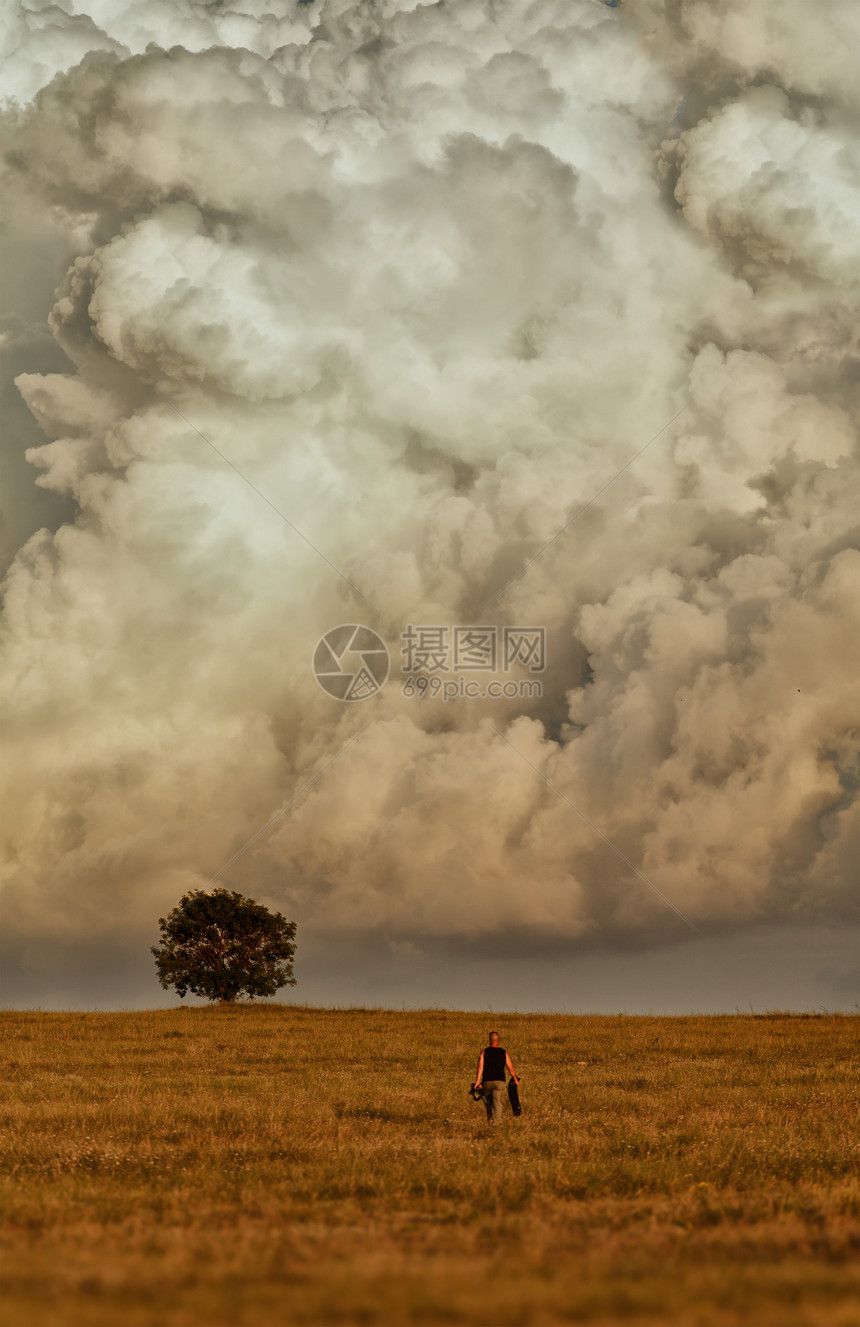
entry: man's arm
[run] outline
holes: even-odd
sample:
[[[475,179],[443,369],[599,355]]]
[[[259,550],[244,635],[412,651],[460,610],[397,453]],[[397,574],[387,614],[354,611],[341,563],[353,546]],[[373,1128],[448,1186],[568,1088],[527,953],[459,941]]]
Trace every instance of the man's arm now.
[[[506,1066],[515,1083],[519,1081],[511,1061],[509,1054],[506,1053]]]
[[[484,1058],[484,1053],[482,1050],[478,1063],[476,1074],[475,1085],[476,1087],[481,1085],[482,1081]]]

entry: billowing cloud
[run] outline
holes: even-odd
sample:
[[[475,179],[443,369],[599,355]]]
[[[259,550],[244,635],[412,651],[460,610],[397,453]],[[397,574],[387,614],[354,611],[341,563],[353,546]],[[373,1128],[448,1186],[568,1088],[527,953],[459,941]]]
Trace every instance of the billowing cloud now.
[[[698,929],[857,915],[860,586],[856,312],[860,201],[856,100],[839,25],[855,23],[852,7],[723,3],[608,7],[596,0],[441,4],[325,0],[277,18],[252,0],[233,7],[92,3],[17,10],[7,22],[10,103],[1,121],[10,260],[56,272],[57,292],[20,303],[15,381],[30,422],[10,470],[22,513],[5,582],[1,700],[6,709],[4,883],[9,932],[129,943],[187,888],[201,885],[318,772],[322,775],[228,871],[227,882],[278,904],[308,928],[467,938],[498,932],[652,943],[685,932],[666,898]],[[406,624],[464,624],[545,625],[548,656],[542,694],[467,700],[402,696],[397,653]],[[390,642],[396,668],[382,693],[357,705],[339,704],[316,686],[309,661],[323,631],[364,621]]]
[[[810,108],[795,115],[785,94],[774,87],[755,87],[686,134],[681,150],[683,165],[676,193],[691,224],[741,250],[764,272],[792,267],[851,288],[860,282],[860,222],[856,206],[860,180],[860,152],[850,120],[835,127]]]

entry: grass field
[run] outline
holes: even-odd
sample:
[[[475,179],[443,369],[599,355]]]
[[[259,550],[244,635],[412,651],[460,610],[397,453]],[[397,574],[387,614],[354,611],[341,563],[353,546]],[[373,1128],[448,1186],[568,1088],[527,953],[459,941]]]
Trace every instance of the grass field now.
[[[484,1015],[250,1006],[107,1014],[7,1013],[3,1021],[4,1327],[265,1327],[281,1323],[418,1324],[767,1324],[773,1327],[860,1327],[860,1142],[858,1103],[860,1019],[848,1016],[611,1017],[493,1016],[521,1076],[524,1116],[489,1131],[483,1109],[466,1095],[489,1024]]]

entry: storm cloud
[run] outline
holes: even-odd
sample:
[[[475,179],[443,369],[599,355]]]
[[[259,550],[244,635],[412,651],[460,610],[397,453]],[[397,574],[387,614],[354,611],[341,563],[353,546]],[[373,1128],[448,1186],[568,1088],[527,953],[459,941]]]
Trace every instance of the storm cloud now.
[[[846,52],[860,33],[855,5],[678,0],[609,7],[597,0],[493,0],[200,4],[68,1],[62,6],[14,5],[4,24],[2,145],[10,371],[2,673],[6,937],[146,948],[155,918],[190,888],[204,886],[285,803],[291,806],[226,871],[223,882],[279,907],[316,936],[373,932],[403,943],[481,944],[487,935],[648,948],[690,935],[769,924],[844,924],[857,918],[860,602],[857,297],[860,280],[860,104]],[[544,625],[548,651],[542,696],[446,701],[401,695],[400,636],[409,624]],[[390,644],[393,676],[377,696],[349,705],[325,695],[310,670],[316,641],[338,623],[365,622]]]

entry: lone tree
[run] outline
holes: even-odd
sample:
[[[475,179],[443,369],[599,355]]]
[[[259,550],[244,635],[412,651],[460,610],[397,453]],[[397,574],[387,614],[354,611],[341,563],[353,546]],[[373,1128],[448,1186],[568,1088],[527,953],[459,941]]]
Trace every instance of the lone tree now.
[[[160,918],[161,943],[151,948],[161,986],[165,989],[172,985],[182,999],[188,993],[232,1004],[244,991],[249,997],[273,996],[279,988],[296,984],[292,970],[296,924],[239,893],[218,888],[210,893],[197,889],[184,896],[166,918]]]

